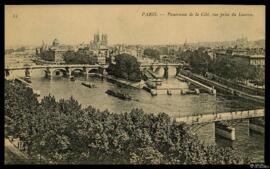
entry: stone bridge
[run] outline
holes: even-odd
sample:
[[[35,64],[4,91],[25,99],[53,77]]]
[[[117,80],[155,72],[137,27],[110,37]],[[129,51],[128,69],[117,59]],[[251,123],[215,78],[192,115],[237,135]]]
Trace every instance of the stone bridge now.
[[[164,74],[163,76],[164,78],[168,78],[169,72],[168,74],[169,70],[169,66],[171,68],[175,68],[176,70],[176,74],[177,76],[180,71],[181,68],[182,70],[182,68],[187,65],[185,65],[181,63],[152,63],[148,64],[142,64],[140,65],[140,69],[141,71],[148,70],[150,69],[153,73],[157,73],[160,69],[163,69],[164,70]]]
[[[57,74],[61,74],[66,76],[70,76],[77,72],[87,75],[90,73],[98,73],[103,74],[105,69],[107,68],[107,65],[96,65],[80,64],[74,65],[76,64],[72,65],[36,65],[32,66],[14,67],[6,67],[5,70],[5,77],[8,77],[11,73],[12,71],[19,70],[24,70],[25,72],[25,76],[27,77],[31,77],[31,73],[33,69],[34,70],[39,69],[44,71],[47,77],[52,77],[56,75]]]
[[[19,70],[24,70],[25,72],[25,76],[27,77],[31,77],[31,74],[32,70],[39,69],[43,70],[46,74],[46,76],[51,77],[55,76],[57,74],[62,74],[66,76],[71,76],[75,72],[79,72],[84,74],[87,75],[90,73],[99,73],[103,74],[105,69],[109,66],[107,65],[101,65],[95,64],[97,65],[81,64],[63,65],[65,64],[61,65],[33,65],[17,67],[5,67],[5,77],[8,77],[11,73],[12,71]],[[180,63],[175,64],[173,63],[154,63],[150,64],[142,64],[140,65],[140,69],[141,71],[149,69],[154,72],[158,72],[162,67],[164,70],[164,77],[168,77],[168,71],[169,67],[174,67],[176,70],[176,75],[178,74],[181,68],[183,68],[184,64]]]

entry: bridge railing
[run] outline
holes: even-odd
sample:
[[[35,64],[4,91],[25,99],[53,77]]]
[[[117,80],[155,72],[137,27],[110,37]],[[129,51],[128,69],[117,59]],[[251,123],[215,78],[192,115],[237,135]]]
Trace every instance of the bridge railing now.
[[[87,64],[74,64],[72,65],[41,65],[27,66],[23,66],[15,67],[17,66],[11,67],[9,66],[5,67],[5,70],[15,70],[28,69],[26,68],[30,69],[34,69],[47,68],[64,68],[68,67],[72,68],[76,68],[79,67],[77,68],[88,67],[86,68],[90,67],[88,68],[93,67],[106,67],[106,65],[101,65],[97,64],[93,65]]]

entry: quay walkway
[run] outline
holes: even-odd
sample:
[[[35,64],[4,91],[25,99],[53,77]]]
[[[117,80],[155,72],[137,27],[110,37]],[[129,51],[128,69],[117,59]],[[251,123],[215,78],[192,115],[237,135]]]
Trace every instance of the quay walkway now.
[[[216,94],[216,90],[211,87],[210,87],[199,82],[188,77],[181,74],[178,74],[177,76],[183,79],[184,79],[194,85],[204,90],[205,90],[211,94],[214,95]]]
[[[261,96],[254,95],[248,94],[242,91],[229,87],[214,81],[207,79],[202,76],[193,74],[191,78],[205,84],[210,86],[214,86],[218,91],[232,94],[239,97],[252,101],[260,103],[264,103],[265,101],[265,97]]]

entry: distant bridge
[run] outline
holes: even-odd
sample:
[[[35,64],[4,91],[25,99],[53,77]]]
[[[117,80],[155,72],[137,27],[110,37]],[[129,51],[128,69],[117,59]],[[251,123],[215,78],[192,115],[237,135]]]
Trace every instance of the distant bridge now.
[[[140,70],[142,71],[148,69],[149,69],[154,72],[151,73],[154,75],[153,73],[157,73],[162,67],[164,71],[164,73],[163,77],[167,78],[168,77],[168,73],[169,67],[174,67],[176,70],[176,74],[174,75],[177,75],[180,71],[181,68],[183,68],[183,66],[187,66],[181,63],[148,63],[146,64],[141,64],[140,66]]]
[[[63,74],[67,75],[71,75],[74,71],[78,71],[85,74],[92,73],[91,71],[102,73],[102,71],[109,67],[107,66],[109,65],[103,65],[95,64],[97,65],[83,64],[75,64],[69,65],[65,64],[61,65],[53,64],[54,65],[49,64],[51,65],[32,65],[26,66],[12,67],[6,66],[5,69],[5,76],[8,77],[11,71],[21,70],[25,70],[25,76],[31,77],[31,70],[40,69],[45,71],[47,77],[48,76],[53,76],[56,72],[60,72]],[[140,67],[141,70],[149,68],[152,70],[158,70],[161,68],[163,68],[165,72],[164,74],[168,73],[168,66],[172,66],[176,68],[176,74],[178,74],[181,66],[183,66],[183,64],[179,63],[176,64],[172,63],[153,63],[151,64],[141,64]]]
[[[98,72],[102,74],[103,74],[104,69],[108,67],[107,65],[98,65],[80,64],[75,64],[71,65],[36,65],[30,66],[32,65],[20,67],[5,67],[5,75],[6,77],[9,76],[11,71],[18,70],[25,70],[25,75],[26,77],[30,77],[31,75],[31,70],[40,69],[45,71],[46,75],[46,76],[51,77],[57,72],[60,72],[65,75],[69,75],[69,76],[76,71],[78,71],[87,75],[89,73],[91,73],[91,71]]]

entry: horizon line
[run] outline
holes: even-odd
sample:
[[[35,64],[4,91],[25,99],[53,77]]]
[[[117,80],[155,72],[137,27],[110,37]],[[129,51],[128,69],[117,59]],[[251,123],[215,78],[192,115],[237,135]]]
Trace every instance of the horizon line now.
[[[231,42],[238,40],[236,39],[241,39],[241,37],[233,40],[215,41],[207,41],[187,42],[182,42],[176,43],[178,42],[172,43],[157,43],[159,44],[151,43],[146,44],[148,43],[112,43],[107,46],[120,45],[136,45],[151,46],[168,45],[182,45],[186,43],[187,44],[207,43],[214,43]],[[5,49],[15,48],[22,47],[37,46],[41,46],[42,41],[41,39],[41,43],[39,45],[37,44],[23,44],[11,45],[5,46]],[[91,40],[90,39],[88,43],[85,43],[84,41],[77,43],[62,43],[60,44],[69,45],[75,45],[86,44],[90,43]],[[252,40],[247,40],[247,42],[251,42],[264,40],[265,42],[265,38],[258,38],[260,39]],[[44,44],[48,44],[50,43],[46,43]]]

